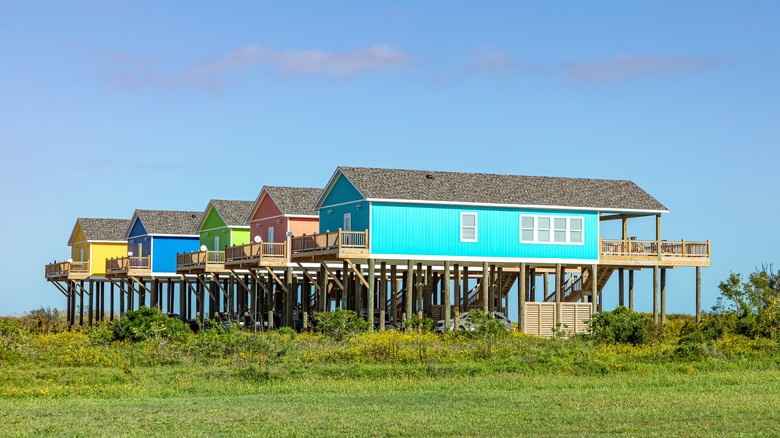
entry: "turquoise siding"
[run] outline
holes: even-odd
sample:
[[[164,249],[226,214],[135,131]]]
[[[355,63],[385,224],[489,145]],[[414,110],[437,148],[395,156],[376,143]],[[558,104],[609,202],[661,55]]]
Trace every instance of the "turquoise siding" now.
[[[320,211],[320,215],[319,228],[321,233],[328,231],[333,232],[343,227],[345,213],[351,213],[352,217],[352,231],[364,231],[368,229],[369,221],[369,203],[365,201],[358,201],[333,207],[323,207]],[[332,211],[331,215],[327,211]],[[357,208],[359,204],[361,208]]]
[[[421,255],[432,256],[525,258],[544,259],[598,259],[598,214],[594,212],[542,210],[532,209],[409,204],[373,203],[371,214],[371,254]],[[575,216],[584,218],[584,244],[578,245],[520,243],[520,214],[534,214],[554,216]],[[478,214],[478,242],[460,242],[460,212],[473,212]]]
[[[347,178],[342,175],[341,174],[325,199],[323,200],[322,207],[324,209],[329,206],[363,199],[363,197],[357,189],[351,184]]]

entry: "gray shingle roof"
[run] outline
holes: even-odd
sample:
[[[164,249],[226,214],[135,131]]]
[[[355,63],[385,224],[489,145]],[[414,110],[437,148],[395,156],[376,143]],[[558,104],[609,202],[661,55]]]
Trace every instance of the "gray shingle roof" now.
[[[121,241],[125,240],[125,233],[129,224],[130,220],[126,219],[90,218],[78,218],[76,223],[80,226],[87,241]]]
[[[135,213],[142,223],[148,234],[192,235],[198,235],[197,229],[203,212],[191,211],[144,210],[136,210]]]
[[[224,200],[211,200],[210,202],[218,212],[228,226],[238,226],[247,225],[248,216],[254,204],[254,201]]]
[[[322,189],[316,188],[280,187],[272,186],[265,186],[264,188],[284,215],[317,215],[314,206],[322,192]]]
[[[458,203],[480,203],[514,205],[571,207],[575,208],[666,211],[666,207],[630,180],[612,180],[554,177],[504,175],[490,174],[349,167],[338,168],[366,198],[432,201]]]

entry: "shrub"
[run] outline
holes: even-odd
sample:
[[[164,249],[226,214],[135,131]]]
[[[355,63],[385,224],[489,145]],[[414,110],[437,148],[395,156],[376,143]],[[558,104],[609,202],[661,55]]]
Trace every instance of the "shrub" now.
[[[623,306],[618,306],[614,311],[608,312],[603,312],[594,316],[590,321],[589,325],[591,338],[596,342],[605,343],[625,343],[635,345],[643,344],[652,340],[656,332],[656,327],[649,315],[645,314],[640,314]]]
[[[717,300],[717,304],[713,309],[716,313],[724,315],[733,314],[736,320],[733,327],[734,332],[754,339],[761,337],[775,339],[780,339],[780,272],[773,272],[773,267],[770,265],[761,267],[749,275],[746,281],[742,281],[741,274],[731,273],[728,279],[719,284],[721,295]]]
[[[317,312],[312,315],[315,330],[338,341],[342,341],[347,337],[354,334],[368,330],[369,326],[369,322],[361,318],[356,312],[347,310],[338,310],[331,312]]]
[[[8,358],[9,353],[17,351],[26,341],[27,337],[24,330],[22,328],[16,321],[11,321],[0,317],[0,366],[2,366],[4,360]]]
[[[186,339],[190,334],[190,327],[182,321],[176,318],[168,317],[166,314],[155,308],[142,307],[135,311],[127,311],[120,320],[113,325],[113,340],[128,340],[136,342],[148,339],[156,339],[180,341]]]

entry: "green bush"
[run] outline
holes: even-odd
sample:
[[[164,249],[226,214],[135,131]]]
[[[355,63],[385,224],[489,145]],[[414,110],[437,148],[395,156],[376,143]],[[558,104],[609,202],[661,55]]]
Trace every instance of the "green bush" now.
[[[125,313],[119,321],[113,324],[113,340],[127,340],[136,342],[148,339],[156,339],[181,341],[191,334],[190,328],[182,321],[176,318],[168,317],[166,314],[155,308],[142,307],[135,311],[129,311]]]
[[[338,310],[331,312],[317,312],[312,315],[315,330],[338,341],[342,341],[347,337],[354,334],[368,330],[369,326],[369,322],[361,318],[356,312],[347,310]]]
[[[735,321],[733,327],[734,333],[739,334],[755,339],[761,338],[780,339],[780,271],[774,273],[772,265],[765,265],[750,274],[744,282],[741,274],[731,273],[728,279],[718,284],[722,295],[717,299],[717,303],[713,310],[717,313],[723,315],[731,314]]]
[[[614,311],[603,312],[594,316],[590,321],[590,335],[593,340],[600,343],[623,343],[635,345],[645,344],[652,340],[656,333],[657,329],[650,316],[646,314],[641,314],[622,306],[618,306]]]

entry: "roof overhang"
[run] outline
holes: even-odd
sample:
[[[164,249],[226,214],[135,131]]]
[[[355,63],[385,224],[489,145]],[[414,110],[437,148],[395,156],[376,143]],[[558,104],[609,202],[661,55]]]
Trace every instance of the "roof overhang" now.
[[[419,200],[395,199],[373,198],[364,199],[369,202],[379,202],[409,204],[442,205],[464,206],[483,207],[514,208],[535,209],[558,210],[566,210],[589,211],[615,213],[642,214],[649,215],[669,213],[669,210],[653,210],[627,209],[596,207],[541,205],[506,204],[488,203],[475,203],[459,202],[441,201]]]

